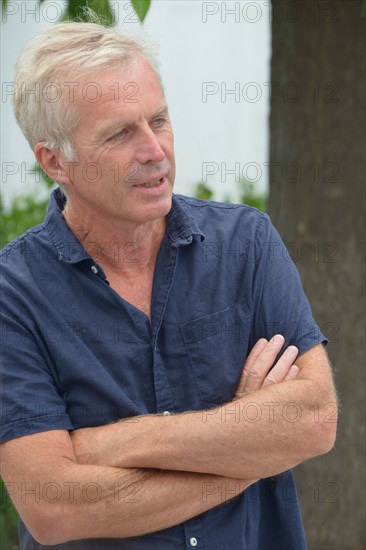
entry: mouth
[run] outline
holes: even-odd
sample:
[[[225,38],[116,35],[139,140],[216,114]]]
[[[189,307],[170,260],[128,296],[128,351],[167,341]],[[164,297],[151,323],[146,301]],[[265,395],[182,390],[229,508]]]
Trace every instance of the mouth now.
[[[161,179],[151,181],[149,182],[137,185],[136,186],[136,187],[140,187],[149,188],[155,187],[161,184],[164,178],[159,178]]]
[[[164,175],[162,177],[139,184],[136,184],[132,187],[140,189],[145,189],[149,190],[150,189],[154,189],[158,190],[166,186],[167,184],[167,177],[168,176]]]

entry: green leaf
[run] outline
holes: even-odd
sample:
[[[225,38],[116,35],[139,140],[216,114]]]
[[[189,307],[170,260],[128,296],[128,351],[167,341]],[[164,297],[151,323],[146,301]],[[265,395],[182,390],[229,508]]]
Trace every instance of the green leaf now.
[[[33,167],[33,171],[41,177],[43,182],[48,188],[52,188],[54,186],[55,182],[47,175],[39,164],[40,163],[35,163]]]
[[[133,8],[139,19],[142,24],[144,20],[150,7],[151,1],[152,0],[130,0]]]
[[[67,8],[62,18],[63,21],[68,20],[83,22],[81,21],[95,21],[93,14],[88,11],[88,8],[97,15],[103,25],[108,26],[112,26],[115,22],[114,15],[108,0],[69,0]]]
[[[255,182],[243,179],[241,179],[239,183],[240,202],[256,208],[264,212],[268,211],[267,210],[267,196],[263,193],[256,190],[256,186]]]
[[[212,200],[213,195],[213,191],[206,185],[202,182],[198,182],[200,183],[197,183],[194,189],[194,196],[199,199],[206,200]]]
[[[0,246],[1,248],[31,227],[37,225],[43,221],[46,213],[49,200],[48,198],[41,200],[37,197],[27,195],[15,198],[7,210],[3,207],[1,194],[0,197],[0,213],[1,217],[0,234]]]
[[[37,225],[43,221],[48,207],[49,197],[49,193],[45,192],[45,198],[41,198],[37,194],[19,196],[13,199],[7,208],[4,207],[2,194],[0,192],[0,248],[4,246],[33,226]],[[55,186],[55,182],[46,174],[38,163],[34,163],[33,171],[38,177],[36,178],[39,182],[42,189],[50,191]],[[4,511],[0,502],[0,528],[1,526],[1,515]],[[7,516],[8,512],[11,513],[7,508],[5,523],[9,523],[9,519]],[[4,548],[16,548],[9,543],[4,546]],[[3,548],[1,536],[0,534],[0,548]],[[0,492],[2,487],[0,482]]]
[[[1,496],[0,503],[0,547],[5,549],[14,550],[19,549],[18,542],[18,522],[19,518],[4,485],[2,480],[0,480],[0,492]]]

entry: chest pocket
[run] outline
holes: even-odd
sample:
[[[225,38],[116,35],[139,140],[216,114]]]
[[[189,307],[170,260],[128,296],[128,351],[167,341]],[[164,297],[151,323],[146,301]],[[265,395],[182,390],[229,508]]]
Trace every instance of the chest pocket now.
[[[213,404],[221,404],[231,399],[234,395],[242,372],[244,361],[247,355],[249,338],[251,326],[251,312],[243,299],[220,311],[211,314],[191,321],[180,326],[182,335],[198,391],[202,401]]]

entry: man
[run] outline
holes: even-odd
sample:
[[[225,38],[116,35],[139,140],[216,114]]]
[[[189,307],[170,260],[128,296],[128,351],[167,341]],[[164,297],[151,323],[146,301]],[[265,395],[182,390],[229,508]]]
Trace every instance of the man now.
[[[14,103],[17,119],[41,166],[62,187],[53,192],[46,221],[11,243],[2,251],[3,420],[1,430],[2,476],[20,515],[20,548],[104,549],[153,550],[186,548],[225,549],[302,549],[306,546],[291,468],[306,459],[330,451],[335,441],[335,422],[329,422],[329,403],[336,403],[330,368],[322,344],[325,340],[313,319],[297,273],[267,216],[249,207],[208,202],[172,195],[175,172],[172,130],[168,110],[155,62],[146,47],[95,24],[63,23],[40,32],[18,60]]]

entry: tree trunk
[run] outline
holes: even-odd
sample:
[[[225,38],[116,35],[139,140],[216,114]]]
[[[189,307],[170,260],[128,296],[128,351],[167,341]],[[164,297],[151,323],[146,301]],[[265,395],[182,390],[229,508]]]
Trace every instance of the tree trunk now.
[[[364,403],[365,393],[365,309],[364,294],[365,272],[365,98],[365,16],[361,14],[362,0],[323,1],[275,0],[273,4],[272,87],[270,129],[270,187],[269,212],[299,270],[316,319],[329,340],[328,350],[334,369],[341,405],[341,410],[336,447],[331,453],[302,465],[295,470],[309,548],[315,550],[359,550],[366,547],[365,536]],[[328,421],[332,420],[333,407],[330,403]],[[314,403],[314,422],[317,414]]]

